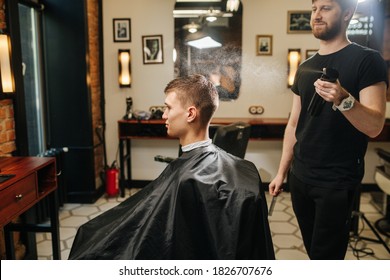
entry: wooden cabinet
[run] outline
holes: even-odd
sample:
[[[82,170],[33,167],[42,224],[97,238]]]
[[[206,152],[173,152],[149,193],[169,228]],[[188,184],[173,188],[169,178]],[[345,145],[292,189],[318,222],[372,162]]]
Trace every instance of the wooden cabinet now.
[[[57,198],[56,196],[57,182],[55,158],[45,157],[0,157],[0,174],[3,180],[0,183],[0,227],[4,227],[4,232],[6,247],[7,259],[14,259],[14,245],[12,231],[28,232],[51,232],[52,238],[53,258],[60,259],[59,230],[59,224]],[[10,222],[27,211],[47,196],[50,206],[50,224],[40,225],[34,224],[14,223]]]
[[[5,224],[12,219],[13,216],[18,215],[18,213],[23,213],[25,209],[30,208],[30,205],[34,204],[37,197],[37,191],[35,186],[36,178],[36,174],[31,174],[12,185],[1,191],[0,194],[2,198],[2,202],[0,205],[0,224]]]

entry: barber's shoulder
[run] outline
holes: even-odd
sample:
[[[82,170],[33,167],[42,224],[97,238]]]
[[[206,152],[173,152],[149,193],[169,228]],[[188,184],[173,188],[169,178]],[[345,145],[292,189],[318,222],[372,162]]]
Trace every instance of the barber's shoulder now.
[[[353,49],[354,47],[355,51],[360,52],[364,55],[369,56],[377,56],[382,57],[379,51],[366,46],[363,46],[355,43],[351,43]]]

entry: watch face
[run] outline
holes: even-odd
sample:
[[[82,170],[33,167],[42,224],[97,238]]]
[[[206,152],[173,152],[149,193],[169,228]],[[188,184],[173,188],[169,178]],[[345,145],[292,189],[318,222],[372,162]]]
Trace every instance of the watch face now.
[[[351,100],[346,100],[343,104],[343,109],[348,109],[352,107],[353,101]]]
[[[346,111],[351,109],[354,105],[354,101],[355,101],[353,97],[350,94],[350,96],[343,100],[341,104],[339,105],[338,109],[341,111]]]

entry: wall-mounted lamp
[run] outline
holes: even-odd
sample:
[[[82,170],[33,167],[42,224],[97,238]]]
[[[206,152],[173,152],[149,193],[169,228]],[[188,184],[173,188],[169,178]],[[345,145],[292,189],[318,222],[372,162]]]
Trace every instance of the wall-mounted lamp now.
[[[118,52],[119,73],[119,86],[122,87],[131,87],[131,61],[130,50],[128,49],[119,49]]]
[[[15,90],[13,73],[11,65],[11,45],[9,36],[5,34],[0,34],[0,62],[1,84],[1,91],[5,93],[11,93]]]
[[[301,59],[301,50],[299,49],[288,49],[288,87],[290,87],[293,85],[296,72],[300,63]]]

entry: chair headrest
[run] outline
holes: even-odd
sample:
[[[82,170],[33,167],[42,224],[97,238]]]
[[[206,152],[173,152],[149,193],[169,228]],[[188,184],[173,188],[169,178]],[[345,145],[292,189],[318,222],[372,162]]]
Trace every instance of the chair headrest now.
[[[390,163],[390,151],[387,151],[381,148],[377,148],[375,149],[379,157],[384,160]]]

